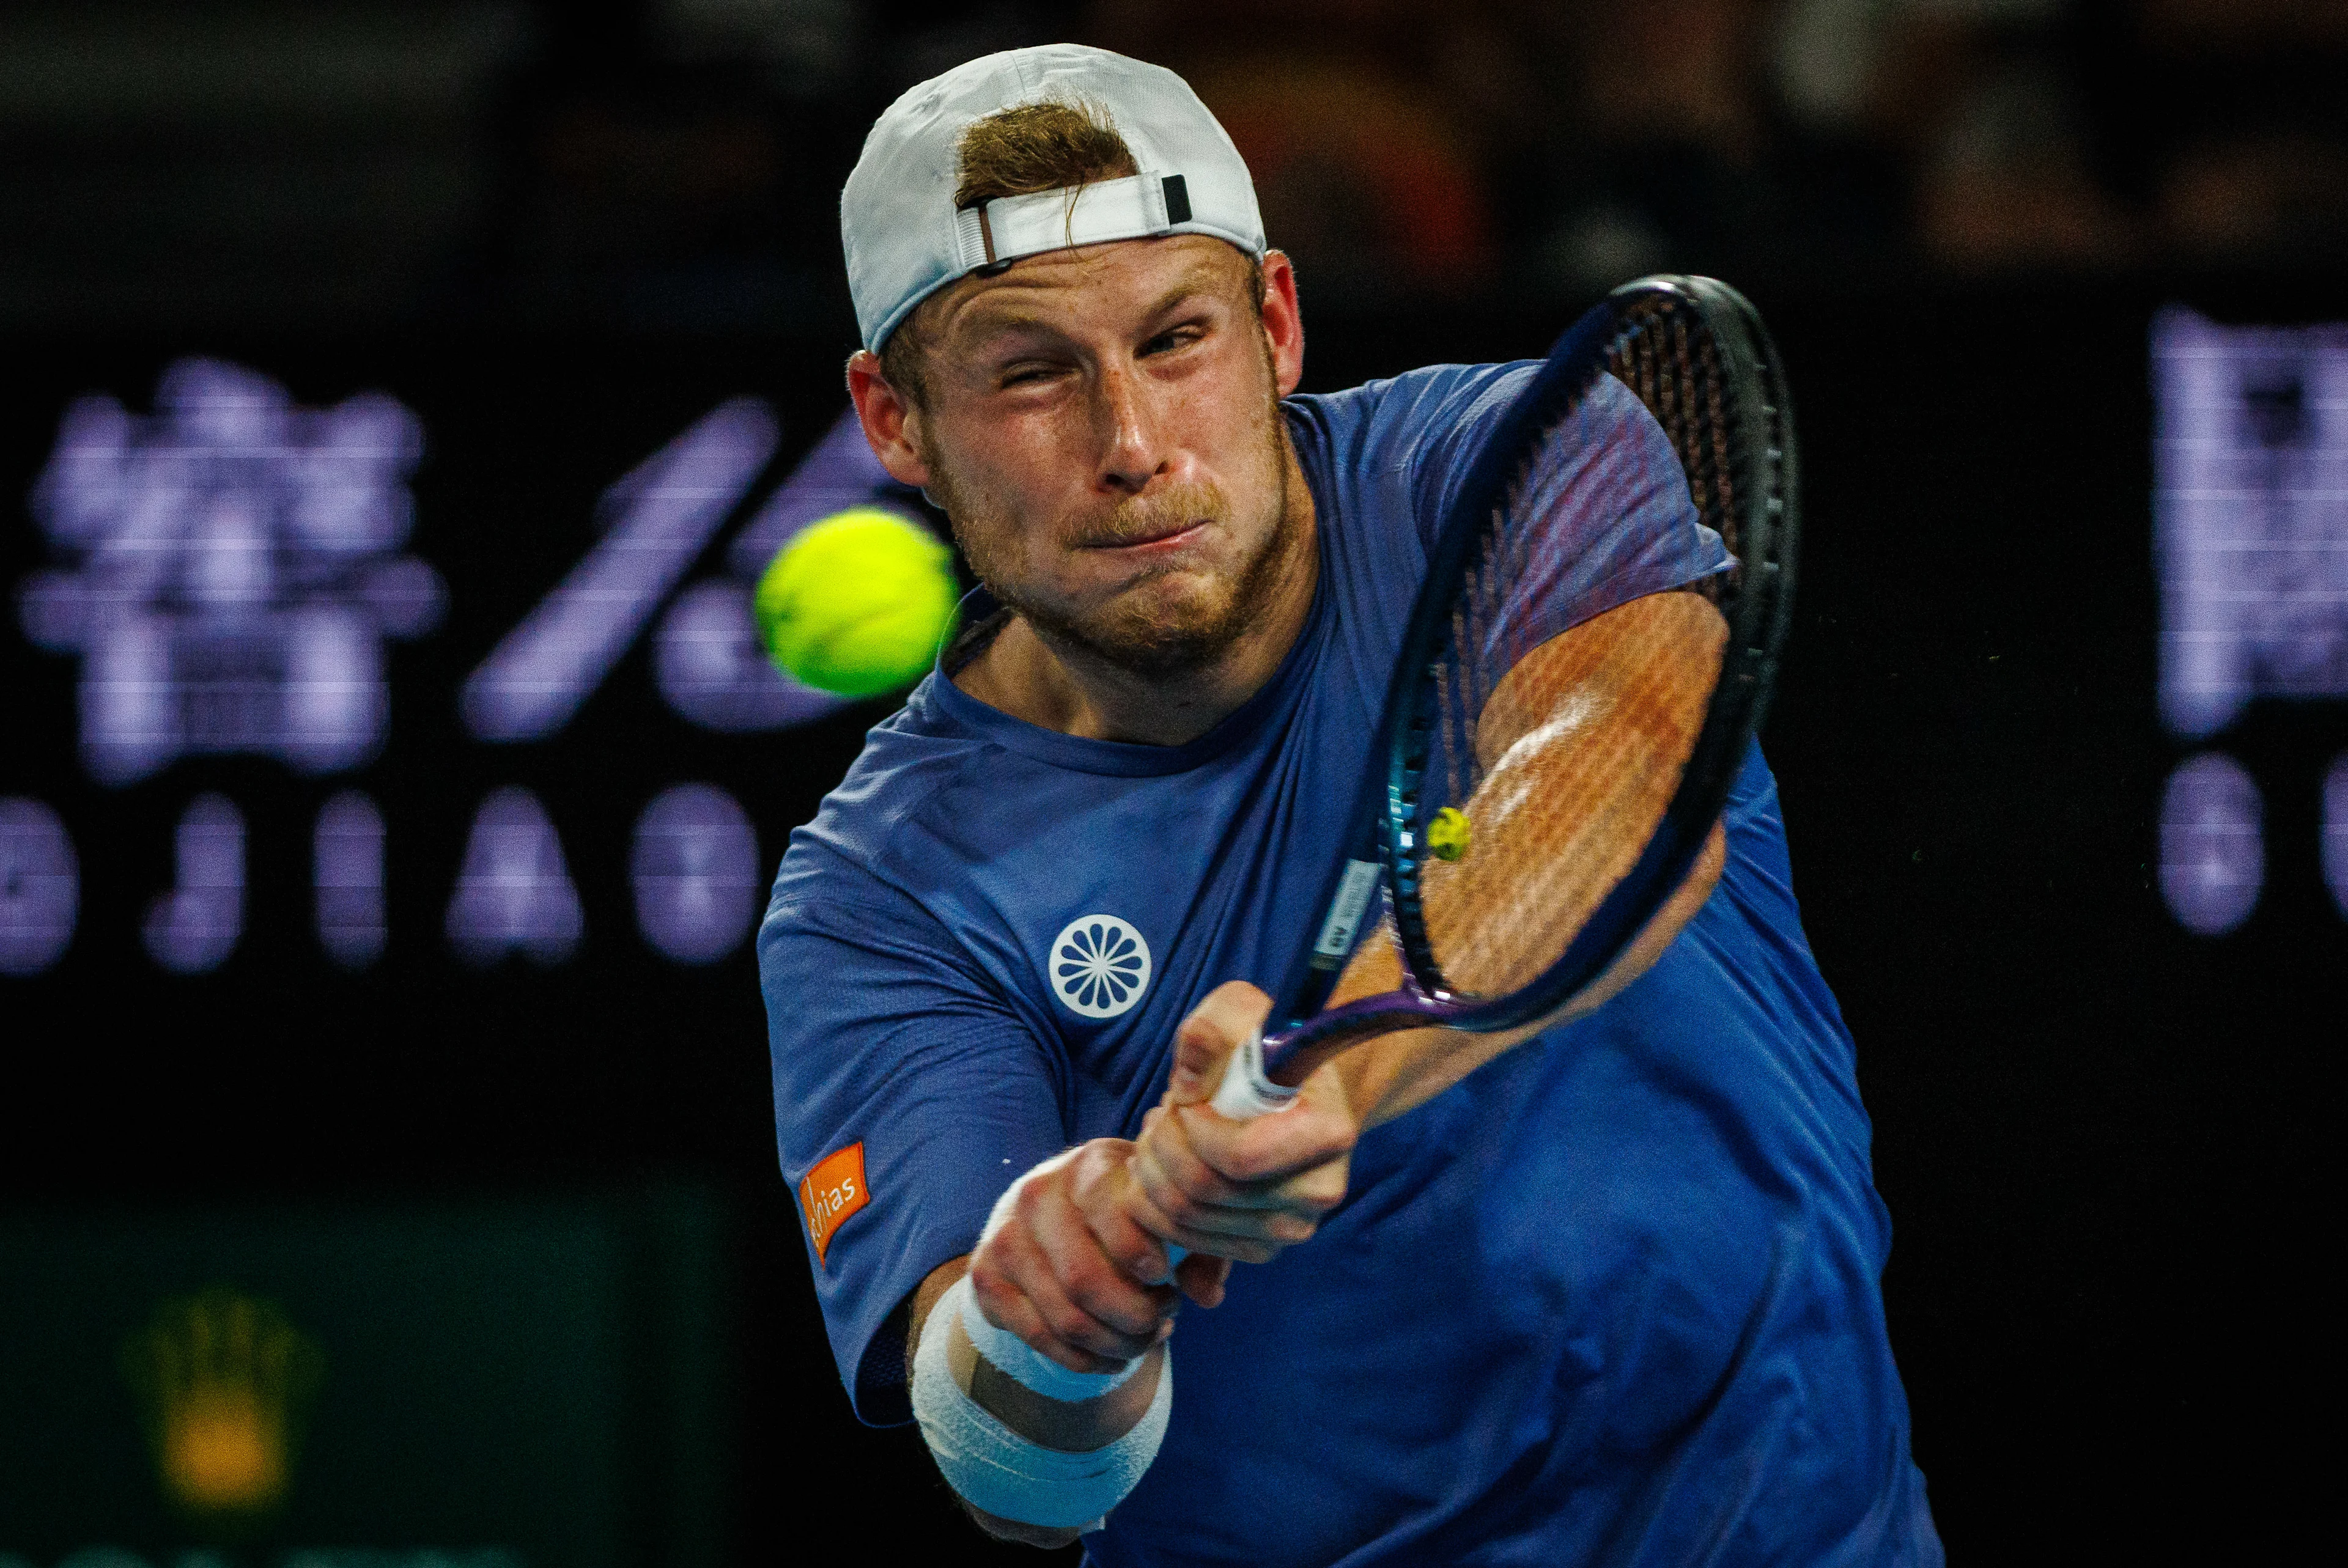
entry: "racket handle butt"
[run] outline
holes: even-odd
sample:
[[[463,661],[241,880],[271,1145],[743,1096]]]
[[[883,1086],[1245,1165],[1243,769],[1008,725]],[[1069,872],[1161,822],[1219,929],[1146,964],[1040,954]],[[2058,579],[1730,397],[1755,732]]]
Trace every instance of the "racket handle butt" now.
[[[1299,1091],[1272,1082],[1264,1072],[1262,1032],[1259,1029],[1229,1061],[1223,1078],[1210,1104],[1217,1113],[1234,1121],[1251,1120],[1282,1110],[1293,1103]]]

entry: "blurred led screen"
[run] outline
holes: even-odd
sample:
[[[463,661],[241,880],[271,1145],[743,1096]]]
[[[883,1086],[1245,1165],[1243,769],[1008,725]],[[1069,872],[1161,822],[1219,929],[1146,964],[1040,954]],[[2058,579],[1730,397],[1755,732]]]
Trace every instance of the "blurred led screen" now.
[[[11,743],[0,752],[0,987],[12,1045],[43,1053],[0,1143],[13,1185],[0,1210],[0,1568],[515,1568],[708,1563],[725,1553],[736,1346],[717,1320],[728,1294],[704,1150],[769,1151],[751,939],[782,847],[881,712],[794,683],[766,659],[750,612],[756,579],[799,528],[851,506],[932,514],[881,471],[841,407],[835,355],[795,350],[435,341],[191,356],[147,346],[35,345],[0,395],[0,650]],[[791,1409],[801,1380],[837,1395],[819,1355],[772,1397]]]
[[[445,436],[396,395],[362,388],[308,407],[261,368],[191,357],[164,369],[143,412],[128,389],[94,391],[67,402],[25,502],[41,562],[16,584],[17,623],[30,647],[72,668],[73,734],[18,738],[72,749],[84,779],[108,791],[160,782],[179,795],[166,866],[137,927],[138,945],[165,972],[203,974],[226,962],[247,933],[254,833],[251,804],[203,768],[209,760],[252,756],[331,784],[401,758],[389,718],[396,706],[447,706],[466,744],[490,755],[565,735],[588,701],[615,681],[649,679],[670,723],[719,734],[767,735],[826,717],[845,705],[778,672],[761,650],[749,602],[757,574],[799,527],[853,504],[922,510],[878,467],[851,419],[821,425],[787,465],[780,416],[765,399],[736,395],[628,452],[593,452],[609,482],[574,525],[582,548],[448,690],[403,690],[396,647],[429,647],[483,580],[459,580],[417,548],[418,529],[503,526],[478,504],[453,518],[421,516],[414,478]],[[433,938],[468,964],[572,962],[588,928],[573,855],[540,788],[521,777],[481,791],[455,862],[427,871],[404,844],[401,815],[360,779],[322,792],[305,826],[317,955],[347,971],[368,968],[393,942]],[[705,966],[740,949],[753,927],[779,843],[760,844],[750,815],[726,781],[676,776],[647,791],[622,856],[639,939],[664,961]],[[0,793],[0,975],[39,975],[72,948],[87,905],[71,801]],[[389,867],[442,881],[438,931],[396,931],[385,886]],[[550,454],[576,469],[581,451]]]
[[[2179,307],[2158,315],[2152,333],[2156,550],[2161,600],[2159,707],[2170,733],[2188,744],[2222,741],[2260,698],[2292,704],[2348,702],[2348,325],[2224,326]],[[2266,793],[2250,770],[2227,750],[2203,750],[2179,763],[2166,785],[2160,809],[2159,888],[2174,917],[2189,930],[2215,937],[2238,928],[2255,910],[2268,870]],[[2320,784],[2320,866],[2336,905],[2348,916],[2348,753],[2341,753]]]

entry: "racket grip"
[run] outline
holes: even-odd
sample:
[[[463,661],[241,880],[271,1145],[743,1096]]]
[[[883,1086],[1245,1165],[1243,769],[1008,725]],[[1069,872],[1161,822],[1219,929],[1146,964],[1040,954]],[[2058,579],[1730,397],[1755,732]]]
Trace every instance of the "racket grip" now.
[[[1264,1072],[1262,1031],[1259,1028],[1229,1060],[1223,1078],[1210,1104],[1216,1112],[1231,1120],[1247,1121],[1282,1110],[1293,1103],[1299,1091],[1272,1082]]]
[[[1247,1042],[1230,1058],[1221,1082],[1210,1103],[1212,1110],[1230,1120],[1247,1121],[1281,1111],[1294,1103],[1299,1091],[1272,1082],[1263,1071],[1262,1036],[1261,1029],[1252,1032]],[[1187,1249],[1169,1243],[1167,1247],[1170,1266],[1179,1264],[1187,1255]]]

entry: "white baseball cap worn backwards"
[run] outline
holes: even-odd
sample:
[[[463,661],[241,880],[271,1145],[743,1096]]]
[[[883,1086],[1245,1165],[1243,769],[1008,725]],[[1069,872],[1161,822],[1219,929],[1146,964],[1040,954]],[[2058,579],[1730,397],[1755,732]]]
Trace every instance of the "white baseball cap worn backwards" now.
[[[1251,179],[1231,140],[1186,82],[1169,70],[1097,48],[1052,44],[995,54],[963,64],[908,91],[878,118],[841,194],[841,229],[850,290],[865,348],[873,350],[929,294],[978,268],[1076,245],[1183,233],[1210,234],[1260,258],[1266,247]],[[1086,185],[1072,204],[1066,190],[994,200],[958,212],[954,206],[961,138],[972,123],[1008,108],[1047,100],[1100,109],[1132,151],[1139,174]]]

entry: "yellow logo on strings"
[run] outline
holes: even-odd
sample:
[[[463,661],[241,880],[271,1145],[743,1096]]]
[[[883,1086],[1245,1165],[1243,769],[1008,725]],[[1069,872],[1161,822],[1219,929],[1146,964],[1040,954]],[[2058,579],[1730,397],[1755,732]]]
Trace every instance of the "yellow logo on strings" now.
[[[195,1514],[226,1519],[263,1513],[282,1503],[289,1487],[298,1419],[323,1373],[324,1355],[270,1302],[220,1288],[160,1303],[148,1327],[130,1337],[123,1348],[123,1371],[142,1399],[162,1488],[172,1501]]]
[[[1464,813],[1454,807],[1440,808],[1429,823],[1426,833],[1426,841],[1429,851],[1438,858],[1447,861],[1457,861],[1466,854],[1469,845],[1471,832],[1469,820]]]

